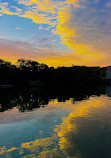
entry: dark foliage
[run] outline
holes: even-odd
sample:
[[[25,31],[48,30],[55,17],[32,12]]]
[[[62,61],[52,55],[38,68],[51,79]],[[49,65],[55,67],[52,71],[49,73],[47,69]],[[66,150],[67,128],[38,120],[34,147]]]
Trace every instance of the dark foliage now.
[[[12,65],[10,62],[6,62],[1,59],[0,60],[0,84],[1,86],[5,85],[24,86],[28,85],[42,87],[50,87],[54,86],[61,87],[68,87],[74,85],[81,85],[98,84],[105,83],[105,76],[106,70],[105,68],[95,67],[76,66],[68,67],[60,67],[56,68],[52,67],[48,67],[47,65],[38,63],[39,62],[29,60],[19,59],[16,65]]]
[[[19,59],[16,65],[12,65],[10,62],[6,62],[2,60],[0,60],[0,110],[1,112],[14,107],[17,106],[20,111],[23,112],[27,110],[29,111],[39,107],[47,105],[50,100],[57,98],[59,102],[60,101],[63,102],[68,99],[73,98],[73,103],[77,100],[81,100],[85,98],[87,99],[90,95],[100,94],[102,90],[101,89],[97,89],[101,84],[105,83],[106,70],[105,68],[95,67],[76,66],[68,67],[60,67],[56,68],[52,67],[48,67],[47,65],[38,63],[39,62],[29,60]],[[12,87],[13,88],[9,88],[7,87]]]

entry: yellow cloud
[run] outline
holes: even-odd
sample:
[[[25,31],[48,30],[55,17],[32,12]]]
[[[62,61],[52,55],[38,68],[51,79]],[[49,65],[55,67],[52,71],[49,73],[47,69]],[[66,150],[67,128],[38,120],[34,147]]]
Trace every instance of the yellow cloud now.
[[[6,3],[0,3],[0,10],[1,8],[0,13],[1,17],[3,14],[11,15],[15,15],[14,14],[18,15],[18,13],[14,13],[10,11],[8,7],[8,3],[4,2]]]
[[[41,14],[35,13],[31,11],[26,11],[23,15],[18,15],[21,17],[25,17],[26,18],[33,19],[31,20],[35,23],[42,24],[47,24],[51,25],[54,23],[50,21],[52,20],[50,19],[53,19],[47,16],[45,15],[47,14]]]
[[[105,54],[105,52],[100,52],[94,48],[94,47],[87,44],[79,43],[76,42],[76,37],[77,39],[78,35],[76,32],[76,28],[74,27],[72,22],[71,21],[71,13],[70,9],[71,10],[70,6],[65,6],[63,10],[58,12],[57,21],[58,19],[58,25],[56,26],[56,30],[52,32],[59,35],[60,35],[61,39],[61,43],[67,45],[68,45],[69,49],[73,50],[73,53],[76,54],[80,55],[84,60],[87,64],[87,58],[89,62],[93,61],[97,60],[96,61],[101,59],[104,58]]]
[[[41,58],[44,62],[50,64],[48,65],[52,65],[52,62],[54,66],[57,66],[62,64],[65,65],[76,64],[83,65],[89,65],[94,63],[105,58],[106,54],[105,52],[100,51],[93,46],[83,43],[79,42],[78,43],[76,39],[78,38],[79,34],[77,34],[77,29],[73,24],[72,19],[71,21],[72,15],[71,8],[78,7],[77,0],[54,1],[52,0],[19,0],[18,2],[19,4],[23,4],[26,6],[27,10],[21,10],[20,8],[16,8],[17,12],[11,12],[9,8],[8,7],[8,3],[1,3],[0,7],[1,9],[1,15],[3,14],[14,15],[18,15],[18,16],[31,19],[34,23],[41,24],[47,24],[55,28],[56,29],[51,32],[54,34],[56,34],[60,36],[61,42],[63,45],[67,45],[70,50],[73,54],[69,52],[64,57],[60,55],[55,57],[51,55],[50,56],[50,57],[45,59]]]
[[[71,19],[72,14],[71,11],[71,5],[76,6],[77,8],[76,2],[77,2],[76,0],[72,1],[73,0],[68,0],[63,2],[63,6],[61,3],[61,1],[58,1],[58,3],[53,2],[50,0],[46,0],[41,2],[37,0],[28,0],[30,1],[25,1],[25,5],[28,5],[37,4],[37,9],[46,13],[50,12],[51,10],[54,11],[56,7],[58,10],[56,18],[57,22],[58,23],[55,22],[53,26],[56,24],[57,24],[56,29],[57,30],[53,31],[54,34],[58,34],[59,35],[61,39],[61,43],[64,45],[68,45],[69,49],[73,50],[73,54],[76,54],[80,56],[81,65],[83,62],[81,61],[82,57],[84,61],[84,64],[88,64],[88,61],[93,63],[93,61],[97,61],[104,58],[104,57],[106,53],[96,50],[93,46],[86,44],[82,43],[78,43],[77,44],[76,39],[78,36],[76,32],[76,28],[74,27],[72,22]],[[52,17],[48,18],[48,19],[43,16],[43,18],[40,18],[41,19],[40,22],[38,22],[39,20],[39,17],[37,21],[37,18],[38,17],[29,16],[32,14],[30,13],[31,14],[27,17],[29,18],[30,18],[34,21],[32,22],[40,23],[46,23],[50,25],[52,25],[51,22]],[[56,60],[56,62],[58,62],[61,60],[62,63],[62,58],[63,60],[65,59],[60,57],[59,61]],[[73,61],[76,60],[75,56],[73,56]],[[52,63],[55,59],[53,58],[52,58]],[[67,60],[67,64],[69,61],[68,57]],[[70,57],[70,55],[69,53],[67,56],[69,55],[69,59]],[[54,13],[56,12],[51,12]],[[45,59],[48,60],[50,59]],[[61,7],[62,5],[62,9]],[[27,14],[25,15],[27,16]],[[22,2],[23,4],[23,1]],[[65,5],[66,4],[68,5]]]

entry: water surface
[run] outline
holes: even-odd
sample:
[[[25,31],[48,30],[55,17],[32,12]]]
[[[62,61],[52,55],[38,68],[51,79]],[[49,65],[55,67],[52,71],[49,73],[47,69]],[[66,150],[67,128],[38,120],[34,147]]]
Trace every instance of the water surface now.
[[[73,93],[69,93],[70,95],[68,96],[63,93],[59,94],[59,96],[55,95],[51,96],[49,94],[40,96],[37,92],[28,93],[27,91],[16,94],[9,90],[1,90],[0,105],[0,141],[0,157],[7,158],[5,157],[12,158],[54,158],[73,158],[109,158],[111,154],[111,149],[110,151],[111,143],[111,92],[111,87],[104,88],[100,87],[99,92],[97,88],[93,90],[89,91],[82,88],[73,89]]]

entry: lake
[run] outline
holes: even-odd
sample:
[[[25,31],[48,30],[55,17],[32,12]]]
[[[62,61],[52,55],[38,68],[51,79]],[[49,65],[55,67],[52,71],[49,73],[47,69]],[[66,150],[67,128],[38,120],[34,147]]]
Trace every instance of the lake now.
[[[111,154],[111,91],[111,87],[100,86],[100,87],[72,87],[68,89],[55,91],[51,91],[47,90],[43,92],[39,92],[36,88],[28,89],[4,89],[0,89],[0,157],[3,158],[109,158]]]

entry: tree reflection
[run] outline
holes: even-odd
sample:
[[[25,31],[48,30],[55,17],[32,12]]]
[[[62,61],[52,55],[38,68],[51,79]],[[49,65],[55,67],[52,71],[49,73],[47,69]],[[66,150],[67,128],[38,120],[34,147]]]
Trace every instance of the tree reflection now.
[[[104,87],[89,87],[91,88],[84,86],[82,87],[76,87],[68,88],[66,87],[62,88],[58,87],[54,87],[50,89],[40,89],[28,88],[22,89],[6,88],[8,89],[1,88],[0,91],[0,112],[6,111],[6,110],[14,108],[12,107],[17,107],[21,112],[30,111],[36,108],[44,107],[48,104],[50,100],[57,99],[59,103],[60,102],[64,102],[69,99],[72,98],[72,102],[74,105],[75,101],[80,101],[84,99],[88,99],[90,95],[97,95],[99,96],[106,93],[106,88]]]

